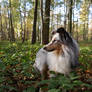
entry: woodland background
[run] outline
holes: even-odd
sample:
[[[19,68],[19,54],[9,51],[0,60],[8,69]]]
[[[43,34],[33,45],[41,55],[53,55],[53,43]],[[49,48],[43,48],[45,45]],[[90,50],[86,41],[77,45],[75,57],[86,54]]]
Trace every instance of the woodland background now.
[[[92,92],[92,0],[0,0],[0,92],[39,92],[38,89],[39,88],[43,89],[47,92]],[[63,26],[77,41],[79,45],[80,49],[80,53],[79,60],[80,66],[71,73],[70,72],[70,77],[68,78],[61,74],[57,74],[56,78],[51,78],[47,80],[41,80],[41,78],[40,74],[35,71],[33,67],[34,62],[35,60],[36,54],[38,51],[43,45],[48,43],[51,39],[51,31],[56,29],[61,26]]]
[[[21,40],[22,42],[30,40],[30,44],[31,42],[33,44],[37,42],[45,44],[49,42],[50,38],[50,35],[51,31],[56,29],[61,26],[61,25],[65,27],[68,32],[78,41],[85,40],[92,40],[92,1],[90,0],[45,0],[15,0],[0,0],[0,39],[1,41],[4,40],[14,41]]]

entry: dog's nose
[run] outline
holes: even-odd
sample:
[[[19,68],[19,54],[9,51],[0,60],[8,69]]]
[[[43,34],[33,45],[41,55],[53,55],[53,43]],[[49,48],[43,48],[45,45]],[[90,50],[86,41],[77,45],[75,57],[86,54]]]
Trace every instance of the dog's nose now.
[[[46,50],[46,47],[43,47],[44,50]]]

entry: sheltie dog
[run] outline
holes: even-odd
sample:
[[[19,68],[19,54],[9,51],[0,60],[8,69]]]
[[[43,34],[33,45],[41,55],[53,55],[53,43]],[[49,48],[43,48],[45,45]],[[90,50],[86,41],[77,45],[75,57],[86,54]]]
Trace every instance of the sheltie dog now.
[[[44,76],[45,79],[48,74],[48,71],[53,71],[57,73],[66,74],[64,75],[69,75],[69,74],[72,70],[75,67],[79,65],[78,59],[79,55],[79,48],[77,43],[69,34],[63,27],[59,27],[61,28],[56,29],[58,30],[52,31],[52,40],[49,42],[51,43],[49,43],[39,50],[36,56],[36,61],[35,59],[34,68],[39,71],[40,71],[41,75]]]

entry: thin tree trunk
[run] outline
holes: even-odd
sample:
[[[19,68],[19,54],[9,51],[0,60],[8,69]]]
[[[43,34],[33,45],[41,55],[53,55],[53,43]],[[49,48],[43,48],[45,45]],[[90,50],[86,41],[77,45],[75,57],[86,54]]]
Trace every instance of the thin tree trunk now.
[[[11,33],[10,32],[11,28],[10,30],[10,19],[9,21],[10,17],[9,19],[10,16],[9,11],[8,14],[8,26],[9,24],[8,29],[8,38],[10,42],[11,37]],[[7,6],[7,11],[8,11],[8,7]]]
[[[23,44],[26,39],[26,0],[24,0],[24,21],[23,19],[24,23],[24,29],[23,32],[24,30],[23,35],[22,42]]]
[[[32,44],[36,43],[36,31],[37,19],[37,12],[38,0],[35,0],[35,4],[34,17],[33,26],[32,39],[32,43],[31,41]]]
[[[57,29],[58,27],[58,13],[57,15]]]
[[[85,23],[82,25],[84,26],[83,31],[83,40],[86,40],[86,34]]]
[[[29,34],[28,25],[27,27],[27,33],[26,31],[27,35],[26,41],[27,40],[29,39]]]
[[[41,0],[41,15],[42,25],[43,23],[43,0]]]
[[[73,17],[72,28],[73,32],[72,30],[72,36],[74,36],[75,25],[74,18],[74,10],[73,12]]]
[[[90,40],[92,40],[92,28],[91,31],[90,36],[91,34]]]
[[[11,30],[10,25],[11,27],[10,22],[10,16],[9,12],[8,13],[8,26],[9,24],[8,29],[8,38],[10,42],[12,38],[11,37]],[[7,8],[7,12],[8,10],[9,11],[8,6]]]
[[[77,38],[77,43],[79,41],[79,37],[78,28],[78,18],[77,20],[76,26]]]
[[[8,25],[6,17],[5,19],[5,28],[8,33]],[[8,38],[8,37],[9,36],[5,37]]]
[[[41,35],[40,33],[41,38],[40,36],[41,40],[41,45],[42,43],[42,36],[43,24],[43,0],[40,0],[41,13],[41,31],[40,29],[41,33],[40,31]]]
[[[90,40],[92,40],[92,26],[90,29]]]
[[[1,9],[1,5],[0,7],[0,26],[1,36],[1,40],[3,40],[3,33],[2,22],[2,18]]]
[[[54,16],[53,9],[52,11],[51,22],[51,32],[54,28],[53,23]]]
[[[1,40],[5,40],[6,39],[6,35],[4,29],[5,31],[5,25],[3,25],[3,21],[2,14],[2,9],[0,5],[0,26],[1,36]]]
[[[89,26],[89,18],[90,10],[89,12],[90,4],[90,0],[89,0],[87,9],[88,11],[88,16],[87,14],[88,18],[87,23],[86,35],[86,40],[88,40],[88,36]]]
[[[36,32],[36,42],[40,41],[39,40],[39,23],[38,25],[39,21],[37,21],[37,25]],[[38,16],[39,16],[38,14],[37,18],[38,20]]]
[[[45,14],[43,22],[43,26],[42,35],[42,44],[47,44],[49,41],[49,29],[50,17],[50,6],[51,0],[46,0],[45,5]]]
[[[10,41],[15,41],[14,29],[13,25],[12,14],[12,9],[11,4],[11,0],[9,0],[10,13],[10,19],[11,31],[11,37]]]
[[[66,21],[67,19],[66,18],[67,14],[67,10],[66,1],[64,0],[64,10],[65,14],[64,19],[64,27],[66,30]]]
[[[86,40],[88,40],[88,20],[87,22],[86,26],[87,24],[86,35]]]
[[[73,0],[70,0],[69,4],[70,2],[69,13],[68,19],[69,17],[68,24],[68,29],[70,34],[72,35],[72,10]]]
[[[19,9],[20,13],[20,17],[21,29],[21,33],[22,43],[23,41],[23,24],[22,19],[21,8],[21,0],[20,1],[20,8]]]

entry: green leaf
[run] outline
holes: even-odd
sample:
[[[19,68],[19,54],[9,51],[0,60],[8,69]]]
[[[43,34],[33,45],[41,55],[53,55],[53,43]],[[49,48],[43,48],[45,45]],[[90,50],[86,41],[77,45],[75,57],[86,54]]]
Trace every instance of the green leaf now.
[[[35,92],[35,88],[33,87],[28,87],[27,89],[22,92]]]
[[[60,92],[60,89],[50,89],[52,90],[48,90],[48,92]]]

